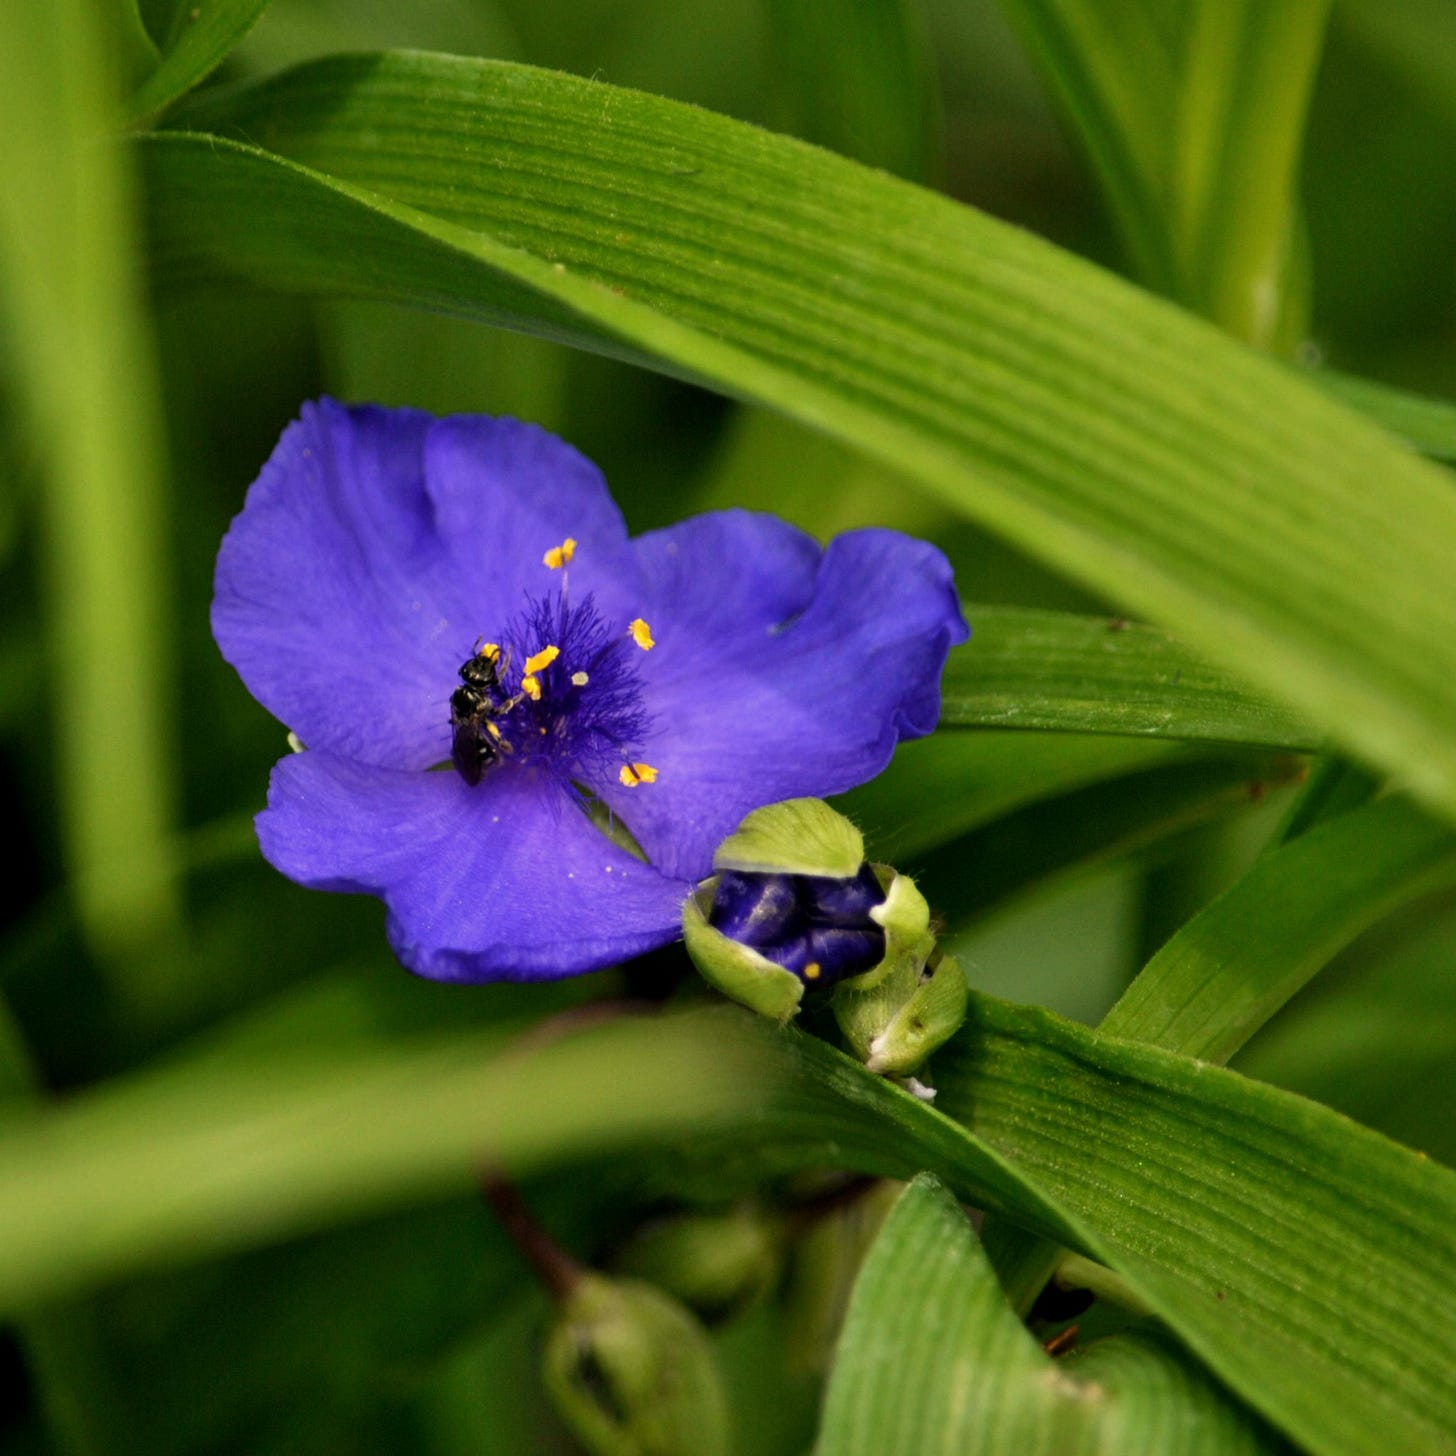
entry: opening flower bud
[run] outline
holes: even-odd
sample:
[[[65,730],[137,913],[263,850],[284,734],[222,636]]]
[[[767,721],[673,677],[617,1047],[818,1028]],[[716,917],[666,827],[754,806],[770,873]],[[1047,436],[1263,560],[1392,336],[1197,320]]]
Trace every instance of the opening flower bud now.
[[[705,978],[726,995],[783,1022],[795,1015],[809,986],[834,986],[834,1014],[854,1053],[874,1072],[908,1078],[934,1049],[944,1043],[964,1019],[968,993],[964,976],[954,961],[938,952],[926,901],[911,879],[888,867],[864,862],[862,837],[850,822],[819,800],[798,799],[752,812],[714,855],[715,876],[699,886],[684,907],[684,936],[689,953]]]
[[[767,1015],[786,1021],[797,1011],[806,986],[829,986],[872,970],[885,956],[886,934],[875,914],[886,898],[879,874],[863,860],[863,842],[853,825],[818,800],[795,800],[754,811],[721,847],[713,859],[717,873],[690,898],[684,912],[684,932],[689,952],[707,980],[726,994]]]
[[[811,983],[828,985],[870,969],[884,956],[885,935],[869,914],[885,898],[871,867],[862,864],[853,878],[837,879],[815,876],[725,870],[718,875],[708,921],[713,928]]]

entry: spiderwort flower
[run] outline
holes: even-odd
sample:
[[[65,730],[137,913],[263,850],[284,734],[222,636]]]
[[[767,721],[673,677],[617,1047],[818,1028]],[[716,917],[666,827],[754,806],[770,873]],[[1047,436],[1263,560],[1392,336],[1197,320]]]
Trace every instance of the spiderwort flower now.
[[[305,746],[276,765],[258,829],[263,854],[282,872],[312,888],[376,894],[386,902],[390,943],[414,972],[446,980],[549,979],[602,967],[678,938],[682,901],[710,868],[715,848],[753,807],[784,798],[841,792],[882,770],[898,741],[933,729],[946,651],[967,636],[946,559],[932,547],[887,530],[852,531],[824,548],[777,518],[737,511],[706,515],[630,540],[598,470],[545,430],[511,420],[340,405],[323,399],[287,429],[221,545],[212,618],[217,643],[252,692]],[[586,809],[593,801],[629,831],[645,860],[603,833]]]

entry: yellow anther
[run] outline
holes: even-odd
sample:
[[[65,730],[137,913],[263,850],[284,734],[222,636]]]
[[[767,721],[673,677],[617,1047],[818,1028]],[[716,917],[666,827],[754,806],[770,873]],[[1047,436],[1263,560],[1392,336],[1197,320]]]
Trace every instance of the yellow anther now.
[[[561,545],[550,549],[544,554],[543,564],[549,568],[555,570],[564,568],[573,558],[578,544],[575,539],[567,537]]]
[[[803,975],[806,980],[814,980],[819,978],[822,969],[818,962],[810,962],[803,968]]]
[[[589,677],[587,673],[579,670],[571,675],[570,682],[577,687],[583,687],[588,683]]]
[[[559,648],[554,645],[548,645],[538,652],[528,657],[524,665],[524,673],[529,676],[538,673],[555,661],[559,654]]]
[[[658,778],[658,770],[649,764],[642,762],[637,762],[630,764],[624,764],[619,771],[619,780],[625,787],[634,787],[644,783],[651,784]]]
[[[643,618],[636,618],[629,624],[628,631],[636,645],[644,651],[651,649],[656,645],[649,626]]]
[[[539,680],[535,675],[528,674],[522,677],[521,688],[526,695],[534,701],[539,701],[541,696],[541,689]]]

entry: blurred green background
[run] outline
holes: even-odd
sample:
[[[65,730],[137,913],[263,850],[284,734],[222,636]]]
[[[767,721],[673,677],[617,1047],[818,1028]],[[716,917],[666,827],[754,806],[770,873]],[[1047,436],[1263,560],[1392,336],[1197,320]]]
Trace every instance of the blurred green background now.
[[[726,504],[773,508],[823,537],[859,523],[895,525],[940,542],[969,601],[1117,613],[944,511],[912,486],[789,422],[623,364],[465,322],[383,305],[205,288],[150,295],[134,196],[85,200],[104,215],[88,273],[132,367],[93,408],[111,414],[94,426],[53,404],[105,365],[45,339],[51,301],[9,289],[0,318],[0,796],[17,851],[4,882],[2,1077],[15,1098],[67,1091],[244,1035],[338,1038],[339,1000],[359,1007],[357,1033],[530,1017],[624,987],[616,972],[557,988],[462,990],[412,981],[388,955],[377,902],[305,893],[261,863],[250,828],[284,732],[248,695],[212,645],[207,614],[216,545],[284,425],[311,396],[517,415],[554,429],[601,464],[634,531]],[[0,1343],[0,1451],[34,1452],[570,1451],[535,1392],[532,1331],[543,1304],[482,1210],[464,1197],[176,1274],[137,1280],[39,1318]],[[1092,179],[1002,14],[989,0],[928,0],[863,49],[841,46],[853,0],[810,10],[786,0],[726,0],[690,8],[655,0],[277,0],[213,82],[242,79],[329,52],[404,46],[525,61],[665,94],[801,136],[931,185],[1118,270],[1126,267]],[[1337,3],[1314,97],[1301,183],[1308,229],[1312,328],[1299,358],[1441,396],[1456,379],[1456,20],[1435,1],[1399,7]],[[1250,861],[1287,806],[1280,790],[1234,798],[957,912],[957,892],[995,853],[994,825],[940,853],[931,869],[973,984],[1094,1022],[1156,945]],[[1364,939],[1249,1050],[1241,1066],[1331,1102],[1441,1158],[1456,1157],[1452,1130],[1456,903],[1426,902]],[[721,1336],[751,1452],[801,1451],[812,1430],[827,1247],[800,1252],[788,1295]],[[584,1200],[578,1178],[530,1190],[559,1234],[586,1256],[601,1253],[637,1216],[630,1189],[604,1173]],[[45,181],[45,152],[12,92],[15,175]],[[1096,780],[1120,803],[1167,788],[1158,768],[1131,763]],[[1044,795],[1049,824],[1107,810],[1084,783]],[[669,953],[625,976],[626,989],[652,995],[677,983],[682,963]],[[172,7],[153,0],[142,16],[160,32]]]

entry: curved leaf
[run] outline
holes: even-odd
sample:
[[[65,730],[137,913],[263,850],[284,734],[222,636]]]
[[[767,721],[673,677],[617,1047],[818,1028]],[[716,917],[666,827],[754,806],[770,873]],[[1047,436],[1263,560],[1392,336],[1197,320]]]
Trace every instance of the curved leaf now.
[[[1223,1063],[1341,949],[1388,912],[1439,886],[1456,883],[1456,832],[1422,814],[1398,797],[1373,802],[1327,821],[1258,860],[1244,876],[1181,929],[1144,968],[1101,1024],[1102,1031]]]
[[[1456,1394],[1445,1372],[1444,1342],[1456,1334],[1456,1175],[1314,1104],[1208,1065],[1077,1027],[1047,1013],[973,996],[969,1025],[934,1062],[938,1111],[869,1078],[845,1058],[800,1035],[760,1033],[793,1067],[791,1100],[757,1125],[749,1139],[698,1138],[691,1155],[715,1183],[729,1170],[746,1177],[823,1158],[892,1177],[930,1168],[958,1194],[1105,1264],[1237,1393],[1317,1456],[1438,1450],[1456,1426]],[[791,1121],[802,1140],[779,1144]]]
[[[829,1164],[902,1178],[930,1168],[956,1192],[1108,1265],[1222,1380],[1316,1455],[1438,1450],[1456,1423],[1446,1352],[1456,1335],[1456,1176],[1318,1106],[1211,1066],[1078,1028],[1049,1014],[973,996],[968,1026],[937,1058],[940,1112],[907,1095],[821,1043],[733,1011],[601,1028],[519,1058],[484,1060],[489,1043],[477,1036],[340,1055],[319,1066],[274,1058],[226,1067],[214,1062],[83,1097],[70,1107],[11,1127],[0,1153],[0,1307],[11,1309],[132,1270],[249,1244],[466,1184],[479,1157],[496,1154],[517,1170],[603,1157],[680,1130],[679,1172],[664,1167],[659,1146],[639,1177],[642,1198],[689,1178],[720,1189],[778,1171]]]
[[[324,61],[189,114],[189,121],[285,150],[296,163],[214,136],[145,139],[161,271],[175,279],[241,271],[270,283],[405,298],[612,350],[789,412],[887,461],[1038,556],[1151,617],[1302,711],[1355,751],[1405,773],[1424,798],[1456,812],[1456,610],[1447,580],[1456,545],[1456,496],[1445,477],[1275,364],[1077,259],[934,195],[783,138],[669,101],[504,64],[398,54]]]
[[[1054,1362],[1011,1310],[960,1206],[933,1178],[921,1175],[905,1190],[877,1236],[857,1279],[833,1366],[816,1456],[1020,1456],[1027,1452],[1055,1452],[1057,1456],[1251,1456],[1286,1449],[1283,1442],[1237,1406],[1175,1347],[1146,1334],[1116,1335]]]

